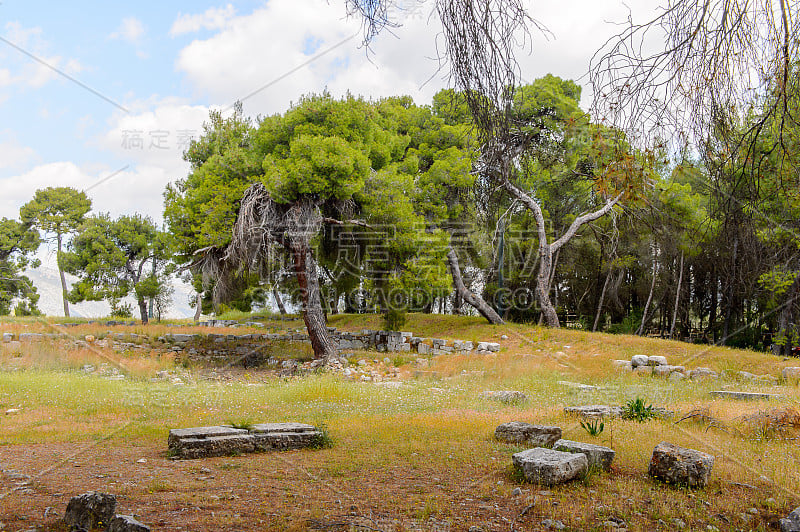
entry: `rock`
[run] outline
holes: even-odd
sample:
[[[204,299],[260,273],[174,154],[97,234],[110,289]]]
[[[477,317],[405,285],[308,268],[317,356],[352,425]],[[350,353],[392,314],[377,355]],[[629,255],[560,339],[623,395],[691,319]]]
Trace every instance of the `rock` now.
[[[787,517],[780,520],[780,528],[781,532],[800,532],[800,506],[790,513]]]
[[[583,391],[591,391],[600,389],[597,386],[580,383],[577,383],[569,381],[557,381],[557,384],[571,388]]]
[[[662,356],[649,356],[648,359],[647,364],[651,366],[667,366],[668,364],[666,357]]]
[[[714,457],[699,451],[683,448],[667,442],[661,442],[654,449],[648,471],[650,475],[667,483],[686,485],[693,487],[702,487],[706,484],[714,462]]]
[[[673,517],[672,522],[678,529],[683,529],[687,527],[686,522],[679,518],[674,518]]]
[[[781,396],[773,394],[737,391],[721,390],[709,391],[712,397],[718,398],[740,400],[767,400],[776,398]]]
[[[522,491],[521,488],[517,487],[512,491],[512,496],[517,497],[522,495]]]
[[[501,340],[507,340],[508,338],[508,336],[504,334],[500,336]]]
[[[555,450],[573,453],[581,453],[586,455],[589,466],[609,470],[615,456],[615,451],[608,447],[575,441],[561,439],[553,444],[553,449]]]
[[[663,377],[669,377],[673,373],[677,372],[681,373],[686,369],[682,366],[662,365],[660,366],[653,366],[652,371],[653,375]]]
[[[514,454],[512,458],[514,466],[522,471],[528,481],[547,486],[563,483],[585,474],[588,469],[588,460],[584,454],[575,454],[538,447]]]
[[[641,366],[647,366],[649,358],[647,355],[634,355],[631,359],[631,364],[633,368]]]
[[[494,400],[506,404],[512,404],[525,402],[529,399],[522,391],[504,390],[502,391],[485,391],[480,395],[484,398]]]
[[[627,360],[612,360],[613,367],[619,370],[626,371],[632,371],[632,362]]]
[[[544,528],[549,529],[558,530],[562,530],[566,528],[566,525],[562,522],[560,520],[544,519],[541,523]]]
[[[293,422],[286,423],[274,423],[256,424],[251,427],[250,432],[253,437],[256,451],[296,449],[310,447],[318,443],[323,433],[312,425]]]
[[[137,520],[133,516],[121,515],[116,515],[111,521],[107,532],[150,532],[150,528]]]
[[[618,406],[602,405],[597,404],[593,405],[588,405],[565,407],[564,411],[566,414],[577,415],[586,418],[594,419],[608,417],[619,417],[622,413],[622,408]]]
[[[7,343],[13,340],[14,336],[13,333],[4,332],[3,335],[2,341],[5,343]]]
[[[89,530],[96,528],[101,528],[105,529],[113,518],[116,507],[116,498],[114,495],[92,491],[72,498],[68,504],[63,519],[65,523],[68,527],[80,527]]]
[[[515,421],[499,425],[495,431],[495,438],[500,441],[507,443],[515,443],[529,445],[536,447],[552,447],[554,443],[561,438],[562,432],[561,427],[534,425],[528,423]]]
[[[693,380],[714,379],[718,379],[718,374],[714,371],[709,368],[704,367],[700,367],[690,371],[688,376]]]
[[[20,408],[10,408],[5,411],[5,414],[8,415],[18,414],[22,411],[21,410]]]
[[[784,381],[789,382],[796,382],[800,381],[800,367],[784,367],[781,374]]]
[[[655,369],[651,366],[643,366],[639,365],[641,366],[636,366],[634,369],[634,373],[635,373],[643,375],[652,375],[653,373],[653,369]]]
[[[28,342],[36,341],[40,341],[44,339],[44,335],[39,333],[19,333],[19,341],[30,341]]]

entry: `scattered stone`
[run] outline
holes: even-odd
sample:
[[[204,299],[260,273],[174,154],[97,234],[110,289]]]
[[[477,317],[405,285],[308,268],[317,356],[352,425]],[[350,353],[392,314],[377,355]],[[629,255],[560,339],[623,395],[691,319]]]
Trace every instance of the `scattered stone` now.
[[[515,467],[521,470],[529,482],[547,486],[563,483],[585,474],[588,468],[588,461],[585,455],[580,453],[576,454],[538,447],[514,454],[512,458]]]
[[[21,409],[19,408],[9,408],[11,409],[7,409],[5,412],[6,415],[10,415],[17,414],[21,412]]]
[[[632,366],[632,362],[627,360],[612,360],[613,367],[619,370],[628,371],[632,371],[633,367]]]
[[[544,519],[541,523],[544,528],[549,529],[558,530],[562,530],[566,528],[566,525],[562,522],[560,520]]]
[[[631,359],[631,364],[634,369],[640,366],[647,366],[649,358],[647,355],[634,355]]]
[[[678,529],[683,529],[687,527],[686,522],[679,518],[674,518],[673,517],[672,522]]]
[[[521,495],[522,493],[522,492],[521,488],[517,487],[512,491],[512,496],[517,497]]]
[[[588,405],[565,407],[564,411],[566,414],[577,415],[586,418],[594,419],[606,417],[620,417],[622,413],[623,408],[618,406],[602,405],[597,404],[593,405]]]
[[[4,334],[3,332],[3,337],[2,341],[5,343],[7,343],[13,340],[14,336],[13,333],[11,333],[5,332]]]
[[[515,421],[499,425],[495,431],[495,438],[500,441],[507,443],[513,443],[529,445],[536,447],[552,447],[554,443],[561,438],[562,432],[561,427],[534,425],[528,423]]]
[[[688,376],[693,380],[716,379],[720,376],[717,373],[709,368],[704,367],[700,367],[690,371]]]
[[[717,398],[741,400],[766,400],[778,398],[779,396],[775,394],[748,392],[738,391],[717,390],[709,392],[711,396]]]
[[[108,527],[108,532],[150,532],[150,528],[137,520],[133,516],[123,515],[116,515],[111,521]]]
[[[513,404],[525,402],[529,399],[526,394],[520,391],[506,390],[501,391],[485,391],[480,395],[484,398],[494,400],[506,404]]]
[[[693,487],[702,487],[706,484],[714,462],[714,457],[699,451],[683,448],[667,442],[661,442],[654,449],[649,468],[650,475],[667,483],[686,485]]]
[[[638,374],[645,375],[652,375],[653,373],[653,369],[655,369],[651,366],[643,366],[639,365],[641,366],[636,366],[633,371]]]
[[[72,498],[69,502],[63,519],[68,527],[79,527],[89,530],[99,527],[105,529],[113,518],[116,506],[116,498],[114,495],[92,491]]]
[[[654,376],[669,377],[673,373],[677,372],[682,374],[685,369],[683,366],[662,365],[660,366],[655,366],[651,369]]]
[[[782,377],[784,381],[789,382],[796,382],[800,381],[800,367],[787,367],[782,369]]]
[[[615,456],[615,451],[609,447],[574,441],[561,439],[553,444],[553,449],[566,452],[575,453],[581,453],[586,455],[589,466],[609,470]]]
[[[647,364],[651,366],[667,366],[668,364],[666,357],[662,356],[649,356],[648,359]]]
[[[600,389],[596,386],[590,385],[568,381],[557,381],[557,384],[571,388],[576,389],[583,391],[591,391]]]
[[[790,513],[787,517],[780,520],[780,528],[781,532],[800,532],[800,506]]]

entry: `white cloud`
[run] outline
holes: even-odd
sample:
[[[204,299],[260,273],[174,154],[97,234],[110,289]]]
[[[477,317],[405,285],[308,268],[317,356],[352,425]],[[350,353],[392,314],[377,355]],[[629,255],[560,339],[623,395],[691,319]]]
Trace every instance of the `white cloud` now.
[[[3,59],[6,64],[10,64],[11,68],[0,69],[0,87],[9,87],[14,86],[34,88],[39,88],[60,77],[56,70],[71,75],[77,74],[83,70],[81,63],[75,59],[65,59],[61,56],[48,53],[49,44],[41,38],[42,32],[40,27],[26,28],[18,22],[10,22],[5,25],[5,36],[9,41],[26,53],[36,57],[36,61],[30,59],[18,50],[9,49]]]
[[[224,7],[216,8],[210,8],[201,14],[186,14],[180,13],[174,22],[169,32],[170,36],[174,37],[189,33],[194,33],[204,29],[207,30],[214,30],[223,28],[230,19],[234,17],[235,13],[235,8],[231,3]]]
[[[122,21],[119,27],[114,32],[109,35],[109,38],[126,41],[132,44],[138,44],[145,31],[144,26],[140,20],[135,17],[125,17]]]
[[[0,170],[13,170],[21,168],[25,165],[36,159],[36,154],[35,150],[27,146],[22,145],[10,131],[0,132]]]

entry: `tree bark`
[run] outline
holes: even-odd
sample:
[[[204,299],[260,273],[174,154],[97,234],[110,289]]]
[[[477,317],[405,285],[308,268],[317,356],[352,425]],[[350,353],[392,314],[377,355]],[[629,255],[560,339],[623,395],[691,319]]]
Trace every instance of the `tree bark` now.
[[[199,322],[202,312],[202,295],[199,291],[196,295],[196,299],[195,303],[196,307],[194,316],[194,320],[195,322]]]
[[[62,253],[62,236],[59,232],[57,235],[57,263],[59,274],[62,290],[62,298],[64,313],[65,317],[70,317],[68,301],[67,296],[67,289],[64,271],[61,266],[60,258]]]
[[[148,310],[147,303],[144,297],[138,297],[138,304],[140,312],[142,325],[148,324]]]
[[[493,324],[501,324],[505,322],[490,305],[479,296],[475,294],[466,287],[461,276],[461,272],[458,258],[454,250],[450,246],[447,256],[454,285],[456,292],[461,299],[473,307],[486,319]]]
[[[328,332],[325,315],[322,307],[320,289],[316,263],[307,243],[292,243],[291,251],[293,256],[295,271],[300,289],[303,303],[303,317],[316,359],[320,359],[326,362],[337,355],[336,347]]]
[[[735,289],[736,277],[736,266],[739,240],[738,235],[734,240],[733,252],[731,264],[731,274],[728,281],[728,289],[726,290],[725,301],[725,315],[723,325],[723,331],[721,341],[722,346],[727,344],[731,321],[733,302],[733,293]]]
[[[682,250],[681,252],[679,270],[679,277],[676,292],[674,308],[669,334],[669,338],[672,339],[673,338],[676,322],[679,306],[680,296],[683,277],[684,261],[684,253]]]

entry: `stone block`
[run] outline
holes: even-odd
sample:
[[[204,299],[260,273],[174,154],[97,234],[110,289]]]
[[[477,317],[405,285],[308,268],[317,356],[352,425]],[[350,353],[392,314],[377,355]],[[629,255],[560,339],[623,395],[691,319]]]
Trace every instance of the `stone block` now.
[[[555,442],[560,440],[562,433],[561,428],[556,426],[549,426],[535,425],[523,422],[515,421],[502,424],[497,427],[495,431],[495,438],[505,443],[512,443],[528,445],[536,447],[552,447]]]
[[[116,506],[116,498],[114,495],[92,491],[71,498],[68,504],[63,518],[65,523],[69,527],[78,527],[90,530],[97,528],[105,529],[114,517]]]
[[[5,332],[7,333],[3,333],[3,337],[2,341],[6,343],[11,341],[15,338],[14,337],[13,333],[11,333]]]
[[[664,377],[668,377],[674,372],[679,372],[681,373],[686,369],[682,366],[663,365],[652,367],[652,374],[655,376]]]
[[[423,355],[428,354],[430,354],[431,350],[430,346],[424,343],[419,343],[417,347],[417,351],[418,353]]]
[[[781,373],[783,380],[790,383],[795,383],[800,381],[800,367],[784,367]]]
[[[714,371],[709,368],[704,367],[700,367],[693,370],[689,371],[689,377],[693,380],[716,379],[718,378],[718,374]]]
[[[529,399],[522,391],[504,390],[502,391],[485,391],[480,395],[484,398],[494,400],[506,404],[512,404],[525,402]]]
[[[521,471],[529,482],[546,486],[550,486],[563,483],[586,474],[588,467],[588,461],[585,455],[581,453],[576,454],[538,447],[514,454],[512,458],[514,466]]]
[[[19,333],[19,341],[26,341],[30,342],[35,341],[41,341],[44,339],[44,335],[39,333]]]
[[[647,355],[634,355],[631,359],[631,363],[633,368],[641,366],[647,366],[649,358]]]
[[[566,414],[575,415],[590,419],[621,417],[622,411],[622,407],[608,405],[594,404],[592,405],[586,405],[565,407],[564,411]]]
[[[500,344],[498,343],[487,343],[487,350],[491,352],[495,353],[500,351]]]
[[[568,440],[560,439],[553,444],[553,449],[566,452],[575,453],[581,453],[586,455],[589,466],[609,470],[615,456],[615,452],[613,449],[603,446]]]
[[[714,457],[710,455],[696,450],[684,448],[665,442],[661,442],[655,448],[650,463],[648,472],[651,476],[667,483],[697,487],[702,487],[706,485],[714,463]]]
[[[651,366],[667,366],[668,364],[666,357],[662,356],[649,356],[648,359],[647,364]]]
[[[107,532],[150,532],[150,528],[137,520],[133,516],[123,515],[116,515],[110,522]]]
[[[712,397],[725,399],[744,400],[767,400],[776,398],[780,396],[773,394],[737,391],[723,390],[717,390],[709,392]]]
[[[623,371],[632,371],[632,365],[631,361],[625,360],[612,360],[612,366],[617,369]]]

